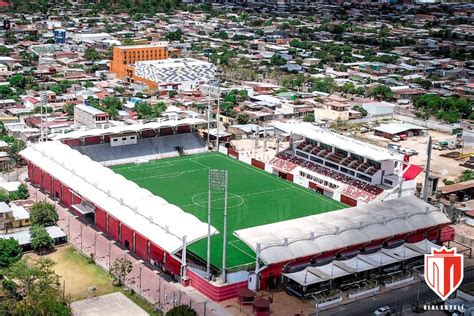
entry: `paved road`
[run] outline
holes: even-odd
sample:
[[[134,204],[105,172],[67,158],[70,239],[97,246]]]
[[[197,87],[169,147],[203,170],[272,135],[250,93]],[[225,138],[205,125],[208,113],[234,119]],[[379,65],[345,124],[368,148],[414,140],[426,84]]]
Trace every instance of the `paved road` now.
[[[418,289],[420,287],[420,304],[438,299],[436,295],[426,284],[423,280],[419,284],[415,284],[396,290],[378,295],[359,301],[318,313],[323,316],[352,314],[357,315],[371,315],[378,308],[385,305],[389,306],[393,309],[403,307],[403,313],[411,310],[412,301],[416,300]],[[474,283],[474,269],[465,270],[462,286],[467,284]]]

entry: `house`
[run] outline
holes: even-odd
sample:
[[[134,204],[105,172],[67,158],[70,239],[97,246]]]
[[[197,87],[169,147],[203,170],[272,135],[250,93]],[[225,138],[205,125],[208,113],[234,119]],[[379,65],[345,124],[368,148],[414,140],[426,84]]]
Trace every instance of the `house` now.
[[[74,120],[75,124],[81,126],[85,126],[89,128],[93,128],[102,125],[107,124],[109,119],[109,114],[91,106],[83,104],[79,104],[74,107]]]
[[[0,202],[0,230],[7,230],[11,228],[16,228],[23,227],[31,225],[29,212],[22,206],[19,206],[13,203],[10,205],[4,202]]]

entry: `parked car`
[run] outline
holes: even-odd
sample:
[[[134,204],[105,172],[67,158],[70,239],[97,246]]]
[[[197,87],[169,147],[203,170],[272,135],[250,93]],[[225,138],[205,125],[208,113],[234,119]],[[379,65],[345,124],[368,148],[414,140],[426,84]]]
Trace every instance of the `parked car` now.
[[[393,137],[392,140],[392,141],[396,142],[400,141],[401,137],[400,139],[400,136],[397,135]]]
[[[388,306],[384,306],[379,308],[375,311],[374,310],[373,316],[385,316],[390,315],[391,311],[390,307]]]

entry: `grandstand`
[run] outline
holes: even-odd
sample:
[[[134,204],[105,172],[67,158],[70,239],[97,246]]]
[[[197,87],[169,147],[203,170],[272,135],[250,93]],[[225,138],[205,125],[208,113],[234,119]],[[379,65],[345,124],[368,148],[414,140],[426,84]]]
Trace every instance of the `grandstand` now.
[[[75,215],[90,221],[100,230],[145,261],[191,285],[213,300],[220,301],[234,297],[239,289],[246,288],[253,273],[259,277],[256,288],[267,289],[279,283],[282,275],[298,283],[305,268],[313,282],[311,286],[316,289],[329,280],[323,278],[326,267],[318,267],[343,258],[353,260],[333,263],[344,278],[352,261],[373,261],[367,249],[385,249],[378,256],[385,265],[400,264],[400,251],[391,246],[394,241],[411,249],[422,241],[439,243],[453,237],[445,233],[448,220],[440,211],[413,197],[383,201],[381,197],[388,188],[331,168],[325,161],[368,175],[378,176],[380,169],[373,172],[375,167],[385,170],[397,159],[372,148],[364,152],[358,144],[349,148],[350,143],[336,142],[348,147],[346,158],[335,155],[335,145],[328,136],[324,145],[312,134],[299,135],[293,130],[293,146],[279,153],[268,165],[222,146],[221,153],[206,152],[206,147],[196,132],[198,127],[205,127],[206,121],[188,119],[176,121],[156,122],[73,132],[58,136],[58,141],[31,145],[20,153],[28,163],[28,178],[31,183],[58,199]],[[205,277],[207,250],[207,194],[209,169],[229,170],[226,283],[222,281],[223,196],[214,195],[211,222],[211,270],[213,277],[209,282]],[[360,164],[346,163],[354,148],[365,155]],[[380,162],[380,166],[365,167],[369,159]],[[357,207],[348,208],[343,203],[350,205],[351,199],[361,202]],[[319,157],[324,163],[319,163],[310,157]],[[307,153],[308,159],[295,153]],[[354,260],[349,257],[361,254]],[[407,249],[404,253],[415,254]]]
[[[202,153],[207,151],[206,145],[200,137],[194,133],[189,133],[185,134],[180,134],[164,136],[152,138],[146,138],[136,139],[138,143],[112,147],[109,143],[96,144],[85,146],[74,146],[78,151],[96,161],[104,163],[106,165],[127,163],[140,160],[153,160],[177,156],[181,155],[177,147],[182,149],[181,153],[186,155]]]
[[[422,169],[418,167],[416,175],[408,166],[407,159],[403,155],[332,132],[309,125],[302,126],[298,124],[276,122],[272,124],[278,132],[292,134],[292,146],[284,151],[277,154],[271,161],[273,168],[283,174],[290,174],[294,181],[315,191],[352,206],[393,197],[393,193],[399,190],[400,184],[403,184],[402,196],[408,196],[413,192],[416,184],[414,179]]]

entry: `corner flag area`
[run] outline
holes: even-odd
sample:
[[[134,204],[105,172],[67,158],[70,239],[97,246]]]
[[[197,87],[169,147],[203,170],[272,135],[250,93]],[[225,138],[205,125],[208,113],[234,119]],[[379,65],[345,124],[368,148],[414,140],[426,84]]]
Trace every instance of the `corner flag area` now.
[[[203,154],[158,160],[144,163],[124,165],[111,167],[114,171],[153,193],[180,207],[185,211],[196,216],[203,222],[207,222],[208,184],[208,169],[223,169],[229,171],[228,182],[227,263],[227,268],[231,269],[254,264],[256,259],[254,251],[232,234],[237,230],[345,208],[346,205],[309,190],[257,168],[219,153],[207,153]],[[218,269],[222,268],[224,203],[224,192],[212,192],[211,224],[221,233],[211,237],[211,264]],[[207,255],[207,239],[205,238],[188,246],[187,250],[205,262]]]

